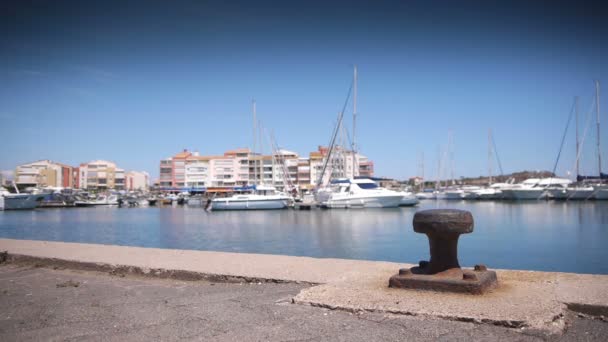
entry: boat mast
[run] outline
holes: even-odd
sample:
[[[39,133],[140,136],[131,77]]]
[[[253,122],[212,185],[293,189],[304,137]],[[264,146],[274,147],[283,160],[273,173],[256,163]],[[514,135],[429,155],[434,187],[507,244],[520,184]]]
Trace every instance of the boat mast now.
[[[492,185],[492,135],[491,128],[489,128],[488,131],[488,169],[489,181],[489,185]]]
[[[264,154],[263,143],[263,128],[260,121],[258,119],[258,125],[259,135],[258,140],[259,138],[259,145],[260,153],[259,157],[260,164],[260,168],[259,172],[260,176],[260,184],[262,185],[265,183],[264,178],[264,172],[263,168],[264,162],[263,152]]]
[[[421,175],[422,183],[421,181],[422,186],[421,187],[421,192],[424,188],[424,180],[425,182],[424,173],[424,152],[421,152]]]
[[[354,78],[353,82],[354,84],[353,95],[354,93],[353,102],[353,119],[352,142],[351,147],[352,153],[352,158],[353,178],[357,176],[356,167],[356,154],[355,131],[356,127],[357,105],[357,67],[355,64],[354,69]]]
[[[601,180],[601,175],[602,171],[601,166],[602,166],[601,161],[600,137],[600,111],[599,90],[600,86],[599,84],[599,80],[595,80],[596,86],[596,111],[597,117],[596,115],[597,137],[597,142],[598,162],[598,166],[599,176]]]
[[[253,166],[254,170],[254,185],[257,185],[257,162],[255,157],[256,141],[257,122],[256,117],[256,104],[255,100],[252,100],[253,120],[253,145],[252,158],[254,162]]]
[[[579,113],[578,109],[579,105],[579,97],[575,95],[575,113],[576,141],[576,170],[577,180],[580,173],[579,162],[579,150],[580,146],[579,139]]]
[[[455,184],[454,173],[454,155],[453,136],[453,132],[450,130],[448,133],[448,150],[450,157],[450,174],[452,186],[456,185]]]

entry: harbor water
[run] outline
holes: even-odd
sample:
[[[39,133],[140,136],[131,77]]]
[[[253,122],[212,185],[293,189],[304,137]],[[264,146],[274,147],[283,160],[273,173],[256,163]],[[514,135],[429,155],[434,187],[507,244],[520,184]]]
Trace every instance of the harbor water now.
[[[414,213],[419,210],[435,208],[452,208],[472,211],[475,221],[475,232],[460,236],[459,257],[462,267],[482,263],[494,268],[608,274],[608,201],[562,202],[548,201],[516,202],[426,201],[416,207],[388,209],[239,211],[206,212],[200,207],[176,206],[129,208],[108,207],[45,209],[0,212],[0,238],[41,240],[179,249],[274,254],[323,258],[341,258],[416,263],[420,260],[428,260],[429,249],[427,237],[413,232],[412,221]]]

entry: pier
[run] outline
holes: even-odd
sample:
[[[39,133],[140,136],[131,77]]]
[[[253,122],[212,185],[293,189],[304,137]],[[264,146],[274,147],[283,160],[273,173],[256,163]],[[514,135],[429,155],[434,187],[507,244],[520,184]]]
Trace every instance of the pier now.
[[[340,316],[344,313],[380,315],[412,316],[431,321],[439,327],[452,325],[452,321],[513,328],[520,333],[542,336],[560,336],[565,332],[574,311],[582,316],[603,317],[608,316],[608,276],[583,274],[496,270],[500,281],[497,289],[488,295],[471,300],[471,295],[388,288],[387,280],[398,268],[414,266],[397,263],[252,254],[162,249],[54,242],[1,239],[0,250],[8,251],[4,258],[10,267],[29,267],[104,273],[122,277],[136,277],[138,282],[159,278],[180,281],[249,284],[299,284],[303,287],[290,288],[293,292],[280,300],[287,305],[301,305],[328,309]],[[62,279],[69,278],[88,277],[84,275],[66,276],[63,272],[57,276]],[[2,283],[6,283],[14,275],[3,278]],[[96,280],[88,286],[85,282],[82,287],[95,286]],[[48,277],[50,271],[41,271]],[[3,269],[6,274],[14,271]]]

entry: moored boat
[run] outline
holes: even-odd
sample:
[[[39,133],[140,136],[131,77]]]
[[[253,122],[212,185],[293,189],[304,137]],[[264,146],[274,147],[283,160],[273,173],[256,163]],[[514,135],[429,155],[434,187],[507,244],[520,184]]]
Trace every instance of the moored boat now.
[[[26,210],[35,208],[41,203],[45,196],[45,194],[33,194],[21,193],[13,194],[3,189],[2,189],[0,193],[0,210]]]
[[[253,186],[253,191],[250,193],[233,195],[233,196],[221,198],[216,198],[212,200],[210,206],[212,210],[258,210],[279,209],[283,209],[287,208],[291,200],[291,197],[279,192],[272,186],[259,185],[257,186]]]
[[[384,208],[398,207],[403,197],[402,193],[379,187],[373,180],[365,178],[360,179],[341,179],[333,181],[330,188],[323,189],[317,193],[317,200],[322,208]]]

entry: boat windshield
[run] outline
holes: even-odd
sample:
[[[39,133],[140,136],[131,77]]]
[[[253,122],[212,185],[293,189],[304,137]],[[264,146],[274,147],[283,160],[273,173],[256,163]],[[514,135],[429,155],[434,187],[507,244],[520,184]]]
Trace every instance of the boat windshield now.
[[[358,183],[360,184],[356,184],[362,189],[374,189],[378,188],[378,185],[374,183]]]

